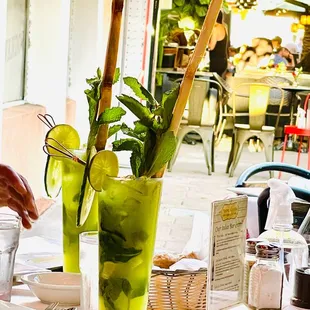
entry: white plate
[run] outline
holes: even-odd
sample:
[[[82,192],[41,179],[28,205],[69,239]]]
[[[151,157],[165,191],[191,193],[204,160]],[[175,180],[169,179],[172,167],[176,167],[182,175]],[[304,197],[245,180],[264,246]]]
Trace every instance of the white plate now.
[[[2,301],[0,301],[0,310],[5,310],[9,309],[12,310],[28,310],[26,309],[30,310],[30,308],[16,305],[14,304]]]
[[[47,303],[58,302],[62,305],[76,306],[80,304],[80,286],[81,278],[80,274],[71,273],[53,272],[43,272],[41,273],[35,273],[22,276],[21,279],[24,283],[28,285],[33,294],[39,298],[43,303]]]

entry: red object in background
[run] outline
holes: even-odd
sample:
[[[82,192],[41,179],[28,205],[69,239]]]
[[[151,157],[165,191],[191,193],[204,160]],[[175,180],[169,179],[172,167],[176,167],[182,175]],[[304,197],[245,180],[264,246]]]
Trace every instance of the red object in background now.
[[[281,159],[281,162],[283,162],[286,148],[287,141],[290,134],[297,135],[300,137],[297,160],[297,166],[299,166],[300,159],[300,155],[302,147],[303,137],[308,137],[308,170],[310,170],[310,129],[298,128],[297,126],[287,125],[284,128],[285,137],[284,142]],[[305,100],[304,105],[304,110],[307,111],[308,106],[308,102],[310,98],[310,94],[308,94]],[[281,177],[281,173],[279,173],[279,178]]]

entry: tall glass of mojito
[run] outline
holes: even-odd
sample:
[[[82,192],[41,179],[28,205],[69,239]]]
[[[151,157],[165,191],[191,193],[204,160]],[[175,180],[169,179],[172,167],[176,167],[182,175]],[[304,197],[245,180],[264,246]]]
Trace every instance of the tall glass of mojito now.
[[[64,257],[63,266],[65,272],[74,272],[79,273],[79,234],[83,232],[97,230],[98,220],[98,203],[97,194],[94,194],[94,196],[90,212],[84,224],[78,227],[77,226],[77,213],[79,204],[81,189],[85,167],[79,163],[69,159],[64,159],[62,162],[62,190],[63,212],[63,249]],[[80,158],[85,158],[85,152],[79,151],[75,151],[76,155]]]
[[[99,214],[99,309],[132,310],[144,310],[147,308],[148,290],[151,272],[158,214],[161,196],[162,183],[161,179],[153,179],[143,177],[139,178],[108,178],[104,184],[98,200]]]

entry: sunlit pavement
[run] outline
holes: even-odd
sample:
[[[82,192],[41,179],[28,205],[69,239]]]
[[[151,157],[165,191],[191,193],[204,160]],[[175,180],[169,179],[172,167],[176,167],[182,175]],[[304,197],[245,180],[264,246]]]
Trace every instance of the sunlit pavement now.
[[[265,157],[264,152],[249,152],[249,148],[245,147],[233,178],[229,178],[225,172],[227,160],[230,148],[230,139],[225,137],[215,151],[215,172],[210,176],[208,175],[201,144],[191,145],[183,144],[176,162],[171,173],[167,172],[164,179],[162,202],[159,218],[156,248],[177,252],[181,252],[191,234],[193,218],[195,213],[200,211],[208,213],[209,212],[212,201],[224,198],[230,193],[225,189],[234,185],[238,176],[249,166],[265,161]],[[39,220],[35,223],[32,230],[23,232],[24,237],[36,235],[53,239],[61,240],[61,202],[60,200],[43,214]],[[287,163],[296,164],[297,152],[286,152],[285,160]],[[254,180],[268,180],[269,173],[263,173],[258,176],[253,177]],[[301,154],[301,166],[306,168],[307,154]],[[281,151],[275,152],[275,161],[280,161]]]

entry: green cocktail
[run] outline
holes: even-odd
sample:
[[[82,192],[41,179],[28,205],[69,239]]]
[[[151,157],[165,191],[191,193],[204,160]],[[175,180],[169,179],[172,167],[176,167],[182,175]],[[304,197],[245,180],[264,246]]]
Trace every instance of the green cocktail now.
[[[145,310],[147,307],[148,293],[148,289],[152,266],[152,261],[156,232],[157,220],[161,195],[162,181],[158,179],[139,178],[135,179],[108,179],[105,183],[102,191],[99,195],[99,262],[99,310],[106,310]]]
[[[81,226],[77,228],[77,212],[79,204],[81,186],[85,168],[85,166],[68,159],[64,159],[62,162],[62,189],[63,211],[63,241],[64,263],[63,267],[65,272],[74,272],[79,273],[79,235],[81,232],[97,230],[98,218],[98,199],[96,194],[88,217],[85,223]],[[81,154],[76,154],[81,158],[85,157],[83,153],[79,152]]]

